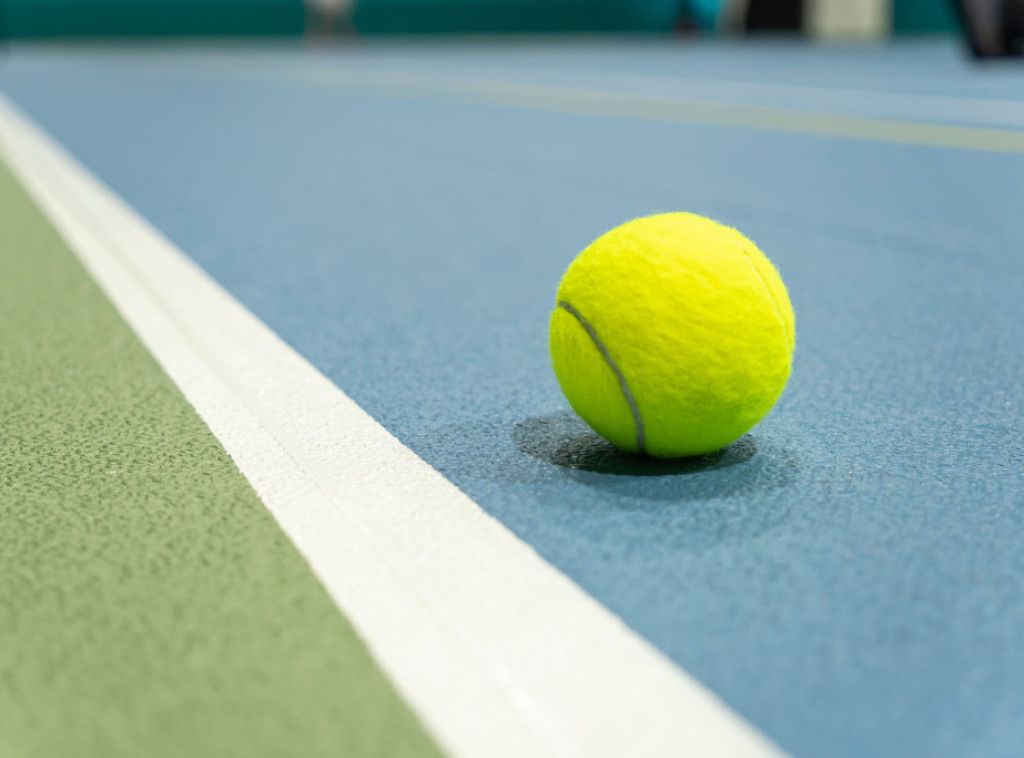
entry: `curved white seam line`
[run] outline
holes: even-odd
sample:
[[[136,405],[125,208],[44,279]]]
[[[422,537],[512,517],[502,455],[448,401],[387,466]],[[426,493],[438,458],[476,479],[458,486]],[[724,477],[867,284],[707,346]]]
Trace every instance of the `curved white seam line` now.
[[[559,301],[558,306],[573,316],[586,332],[615,376],[632,415],[636,434],[637,445],[640,452],[646,453],[646,438],[643,420],[637,403],[624,374],[612,357],[607,347],[600,338],[595,328],[582,314],[577,308],[567,301]]]

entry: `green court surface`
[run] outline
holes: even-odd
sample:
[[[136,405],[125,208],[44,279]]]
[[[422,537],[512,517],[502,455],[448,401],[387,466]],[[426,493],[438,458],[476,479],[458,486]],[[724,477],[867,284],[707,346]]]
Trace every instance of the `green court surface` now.
[[[209,430],[127,326],[5,168],[0,166],[0,370],[0,417],[4,434],[0,463],[0,755],[12,758],[134,756],[431,756],[436,748],[369,658],[365,648]]]

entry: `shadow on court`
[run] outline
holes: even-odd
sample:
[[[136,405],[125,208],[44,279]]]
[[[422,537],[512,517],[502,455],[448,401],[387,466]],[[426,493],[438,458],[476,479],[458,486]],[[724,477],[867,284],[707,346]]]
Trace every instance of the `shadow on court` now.
[[[720,451],[690,458],[671,460],[653,458],[621,451],[593,431],[573,412],[566,410],[524,420],[516,424],[512,433],[512,441],[519,451],[538,460],[570,470],[575,479],[588,486],[645,499],[674,500],[695,500],[718,499],[749,493],[762,494],[785,487],[793,480],[798,468],[796,456],[787,450],[749,434]]]
[[[708,454],[680,459],[661,459],[620,450],[592,430],[575,414],[567,410],[528,419],[517,424],[513,432],[513,441],[520,451],[546,462],[565,467],[598,473],[628,476],[660,476],[685,475],[731,467],[748,461],[757,454],[759,445],[757,439],[751,435],[746,435],[728,447]]]

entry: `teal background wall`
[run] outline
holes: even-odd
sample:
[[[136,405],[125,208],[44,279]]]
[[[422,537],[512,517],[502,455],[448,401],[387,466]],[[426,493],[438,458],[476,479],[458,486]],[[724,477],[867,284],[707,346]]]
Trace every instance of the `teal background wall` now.
[[[722,0],[356,0],[352,23],[357,31],[369,34],[458,33],[481,32],[668,32],[676,26],[683,13],[704,30],[711,29]],[[306,13],[303,0],[0,0],[0,30],[17,39],[71,36],[246,35],[299,35],[305,29]],[[950,33],[959,27],[952,0],[893,0],[893,29],[896,34]]]
[[[893,29],[896,34],[942,33],[953,32],[959,30],[959,23],[951,0],[893,0]]]
[[[241,35],[300,34],[305,27],[305,10],[302,0],[0,0],[7,34],[15,38],[39,38],[73,36]]]
[[[474,32],[556,32],[581,31],[665,32],[672,30],[683,6],[681,0],[358,0],[353,19],[356,30],[365,33],[451,33]]]

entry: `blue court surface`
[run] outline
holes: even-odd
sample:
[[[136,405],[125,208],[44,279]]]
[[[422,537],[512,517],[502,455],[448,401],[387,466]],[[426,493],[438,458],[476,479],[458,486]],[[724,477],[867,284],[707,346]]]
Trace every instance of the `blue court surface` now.
[[[337,46],[16,46],[0,65],[0,90],[399,440],[793,757],[1010,757],[1024,753],[1024,71],[1010,64],[971,65],[952,42],[906,42],[875,48],[768,42],[743,45],[555,37],[513,41],[380,41]],[[618,453],[572,415],[551,370],[546,339],[558,279],[575,253],[604,231],[635,216],[673,209],[705,214],[742,230],[775,262],[787,283],[798,321],[793,375],[780,403],[763,423],[722,453],[682,462],[657,462]]]

